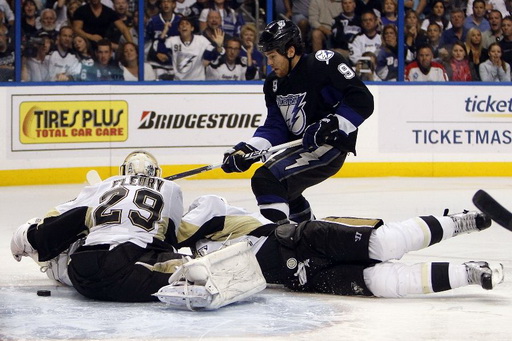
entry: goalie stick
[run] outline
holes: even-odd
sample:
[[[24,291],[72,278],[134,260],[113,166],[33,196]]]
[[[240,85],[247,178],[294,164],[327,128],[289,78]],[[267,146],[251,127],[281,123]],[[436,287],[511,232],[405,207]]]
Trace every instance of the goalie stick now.
[[[493,220],[500,225],[509,230],[512,231],[512,212],[506,209],[484,190],[478,190],[474,195],[472,200],[475,206],[484,213],[486,214]]]
[[[89,186],[90,184],[91,186],[96,184],[102,182],[102,180],[99,174],[96,170],[89,170],[86,175],[86,180]]]
[[[275,146],[268,149],[256,151],[251,153],[245,154],[244,157],[246,159],[255,159],[268,154],[272,153],[289,148],[298,146],[302,144],[302,140],[297,140]],[[221,167],[224,163],[220,163],[216,164],[212,164],[194,169],[166,177],[163,179],[170,180],[174,180],[198,174]]]
[[[244,158],[248,159],[252,159],[256,158],[288,148],[298,146],[302,144],[302,140],[296,140],[294,141],[278,145],[265,150],[256,151],[248,154],[244,154]],[[180,173],[165,177],[165,179],[170,180],[174,180],[198,174],[214,169],[221,167],[223,163],[219,163],[217,164],[213,164],[201,167]],[[96,170],[89,170],[86,176],[87,182],[90,185],[94,185],[102,181],[101,178]]]

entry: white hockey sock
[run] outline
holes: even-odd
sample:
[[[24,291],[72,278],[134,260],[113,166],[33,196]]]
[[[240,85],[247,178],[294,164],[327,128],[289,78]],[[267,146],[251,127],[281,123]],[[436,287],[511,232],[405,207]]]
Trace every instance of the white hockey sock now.
[[[289,213],[290,215],[289,205],[286,203],[274,203],[272,204],[263,204],[259,205],[260,211],[263,216],[268,219],[278,224],[281,224],[289,222]]]
[[[384,297],[391,298],[402,297],[411,294],[426,294],[448,290],[468,285],[466,269],[464,265],[438,262],[432,263],[428,262],[409,265],[391,262],[384,262],[365,269],[363,273],[365,282],[370,291],[377,297]]]
[[[454,227],[454,223],[450,217],[439,217],[428,216],[414,218],[401,222],[394,222],[383,225],[372,232],[369,241],[369,254],[370,258],[383,261],[394,259],[400,259],[405,253],[422,249],[453,236]]]

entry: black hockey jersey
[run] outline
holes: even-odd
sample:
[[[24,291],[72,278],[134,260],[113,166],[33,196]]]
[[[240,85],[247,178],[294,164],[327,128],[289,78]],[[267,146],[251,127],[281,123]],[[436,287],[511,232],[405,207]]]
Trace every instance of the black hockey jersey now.
[[[279,79],[273,71],[267,78],[264,85],[265,100],[268,112],[265,123],[256,130],[254,137],[266,139],[271,145],[276,145],[301,138],[307,126],[331,114],[336,114],[339,124],[339,131],[337,140],[332,145],[341,150],[355,153],[355,145],[357,133],[357,127],[372,114],[374,107],[373,96],[363,82],[358,78],[346,59],[339,54],[328,50],[321,50],[313,54],[302,56],[298,63],[287,76]]]

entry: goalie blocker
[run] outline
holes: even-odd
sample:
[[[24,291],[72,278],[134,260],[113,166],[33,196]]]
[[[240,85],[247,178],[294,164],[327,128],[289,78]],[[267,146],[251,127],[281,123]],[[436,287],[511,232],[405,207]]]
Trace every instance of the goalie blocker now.
[[[161,288],[155,295],[161,301],[175,307],[197,310],[203,309],[210,310],[217,309],[224,306],[244,299],[266,288],[266,282],[261,270],[248,242],[239,242],[197,259],[186,258],[188,259],[169,279],[170,284]]]

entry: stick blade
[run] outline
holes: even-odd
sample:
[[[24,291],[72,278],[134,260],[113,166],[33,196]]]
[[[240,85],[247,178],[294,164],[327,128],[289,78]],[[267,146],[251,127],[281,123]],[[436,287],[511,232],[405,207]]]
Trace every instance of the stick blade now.
[[[99,174],[96,170],[91,170],[87,172],[86,177],[87,183],[92,186],[98,183],[102,182],[102,180]]]
[[[484,190],[478,190],[473,197],[473,202],[476,207],[484,213],[488,215],[491,219],[508,230],[512,231],[512,213],[505,208]]]

